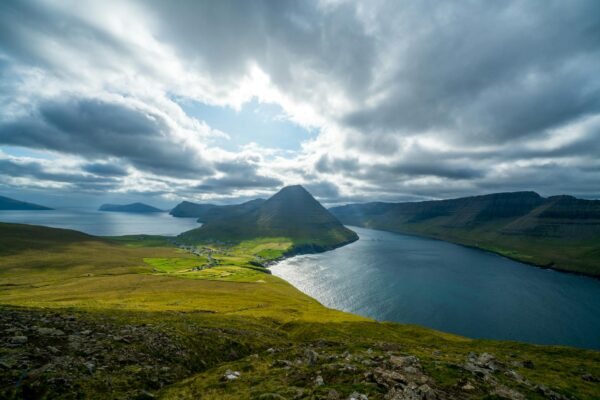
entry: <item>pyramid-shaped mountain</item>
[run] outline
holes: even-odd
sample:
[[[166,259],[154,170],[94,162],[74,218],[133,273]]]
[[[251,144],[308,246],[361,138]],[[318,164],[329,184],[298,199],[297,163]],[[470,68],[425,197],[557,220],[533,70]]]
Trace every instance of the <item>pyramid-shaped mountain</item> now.
[[[285,187],[258,207],[240,215],[223,215],[218,218],[212,218],[201,227],[184,233],[178,238],[188,242],[213,241],[234,241],[245,240],[263,237],[283,237],[291,239],[299,251],[317,251],[335,248],[359,239],[356,233],[345,227],[305,189],[299,185]]]

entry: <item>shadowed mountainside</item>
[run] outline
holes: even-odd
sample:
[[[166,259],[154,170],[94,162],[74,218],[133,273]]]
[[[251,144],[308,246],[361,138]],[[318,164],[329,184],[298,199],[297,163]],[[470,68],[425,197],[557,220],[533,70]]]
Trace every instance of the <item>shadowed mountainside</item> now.
[[[13,199],[8,197],[0,196],[0,210],[52,210],[52,208],[47,207],[40,205],[35,204],[21,201]]]
[[[137,202],[133,203],[124,205],[110,204],[103,204],[99,209],[99,211],[119,212],[140,213],[147,213],[162,212],[164,211],[155,207],[142,203]]]
[[[256,199],[239,204],[230,205],[198,204],[186,201],[183,201],[170,211],[170,214],[175,217],[189,217],[198,218],[198,222],[204,223],[208,221],[225,217],[234,217],[256,209],[266,201],[263,199]]]
[[[281,237],[291,239],[294,243],[294,251],[308,252],[313,251],[321,251],[340,246],[358,239],[357,234],[346,228],[330,213],[308,192],[301,185],[285,187],[266,201],[260,201],[248,202],[209,218],[202,227],[183,233],[178,237],[182,240],[188,242],[211,241],[222,241],[226,242],[265,237]]]
[[[329,209],[345,224],[403,233],[420,235],[485,249],[524,262],[546,267],[596,276],[600,276],[600,201],[578,199],[571,196],[556,196],[544,198],[533,192],[516,192],[485,195],[447,200],[404,203],[379,203],[351,204]]]

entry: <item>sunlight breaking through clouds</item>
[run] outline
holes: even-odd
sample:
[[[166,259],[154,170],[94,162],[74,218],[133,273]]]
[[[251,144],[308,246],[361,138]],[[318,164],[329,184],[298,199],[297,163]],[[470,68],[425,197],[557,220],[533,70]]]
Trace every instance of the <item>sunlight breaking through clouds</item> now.
[[[596,72],[600,61],[600,4],[595,1],[553,1],[442,3],[438,2],[260,1],[254,2],[72,1],[1,1],[0,6],[0,191],[8,193],[19,190],[30,196],[43,196],[45,188],[81,196],[102,193],[134,198],[144,192],[168,203],[176,199],[227,201],[268,195],[284,184],[306,183],[323,202],[440,198],[494,191],[535,190],[545,195],[568,193],[584,197],[600,197],[600,75]],[[258,109],[278,109],[278,116],[257,123],[246,114]],[[215,117],[222,109],[226,125]]]

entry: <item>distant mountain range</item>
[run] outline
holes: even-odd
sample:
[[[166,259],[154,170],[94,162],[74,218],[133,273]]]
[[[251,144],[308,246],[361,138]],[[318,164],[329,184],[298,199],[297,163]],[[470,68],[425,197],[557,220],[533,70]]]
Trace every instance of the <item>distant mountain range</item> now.
[[[153,213],[162,212],[164,211],[154,207],[143,203],[136,202],[136,203],[127,204],[123,205],[111,204],[104,204],[100,206],[99,211],[121,212],[138,213]]]
[[[240,215],[258,208],[262,204],[266,201],[263,199],[257,199],[234,205],[199,204],[186,201],[179,204],[169,212],[173,217],[190,217],[197,218],[199,222],[205,223],[212,219],[218,219],[227,216],[231,216]]]
[[[534,192],[516,192],[485,195],[447,200],[404,203],[379,203],[351,204],[329,209],[344,224],[430,237],[489,250],[520,261],[561,270],[600,276],[600,201],[578,199],[571,196],[556,196],[545,198]]]
[[[322,251],[343,245],[358,239],[356,233],[345,227],[307,191],[301,186],[297,185],[284,188],[267,200],[256,200],[235,206],[227,206],[210,209],[216,212],[212,215],[210,210],[199,218],[204,222],[202,227],[181,234],[178,238],[186,242],[219,241],[227,242],[266,237],[272,238],[279,237],[289,238],[294,244],[294,252],[305,252]]]
[[[47,207],[40,205],[35,204],[21,201],[6,197],[0,195],[0,210],[52,210],[52,208]]]

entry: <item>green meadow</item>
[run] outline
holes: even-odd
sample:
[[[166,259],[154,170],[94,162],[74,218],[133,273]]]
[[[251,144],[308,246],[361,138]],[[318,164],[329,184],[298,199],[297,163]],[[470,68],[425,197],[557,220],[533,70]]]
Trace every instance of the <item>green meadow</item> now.
[[[198,255],[176,246],[171,238],[140,236],[99,238],[72,231],[13,224],[0,224],[0,322],[4,343],[0,349],[0,398],[17,399],[91,398],[148,399],[309,399],[346,398],[356,392],[374,399],[384,399],[408,381],[418,382],[418,391],[431,390],[432,398],[481,399],[522,398],[540,399],[553,398],[599,399],[600,352],[588,350],[466,338],[415,326],[380,322],[327,308],[260,266],[265,262],[282,256],[293,244],[286,238],[268,238],[241,242],[233,245],[197,243]],[[480,371],[469,370],[469,357],[488,353],[494,356],[494,367]],[[395,361],[411,355],[418,361],[405,368],[402,378],[392,374]],[[230,380],[224,378],[228,370],[238,372],[240,377]],[[193,270],[209,262],[210,257],[215,263],[209,269]],[[24,343],[14,337],[28,337]]]

